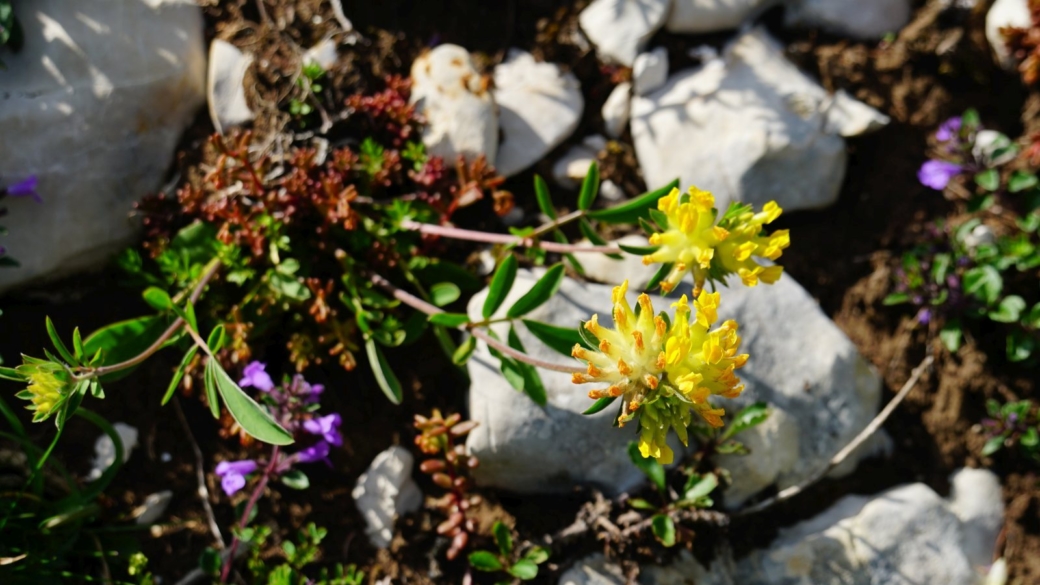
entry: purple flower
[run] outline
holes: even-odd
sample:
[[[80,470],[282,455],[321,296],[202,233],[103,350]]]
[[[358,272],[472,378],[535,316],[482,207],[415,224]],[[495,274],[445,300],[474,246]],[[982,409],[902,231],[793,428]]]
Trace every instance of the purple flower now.
[[[38,203],[44,202],[37,192],[38,179],[34,174],[26,179],[8,186],[4,190],[7,194],[13,197],[30,197]]]
[[[311,385],[308,385],[307,389],[310,389],[304,402],[311,403],[317,403],[320,399],[320,395],[324,392],[325,388],[323,384],[315,384]]]
[[[252,460],[242,460],[238,461],[227,461],[219,463],[216,467],[215,472],[221,479],[221,485],[227,496],[230,496],[242,489],[246,483],[246,476],[256,470],[258,466],[256,462]]]
[[[927,160],[921,167],[917,174],[919,181],[926,186],[936,190],[940,190],[944,189],[950,180],[962,171],[962,167],[954,163],[936,160]]]
[[[917,315],[917,320],[921,325],[926,325],[930,322],[931,318],[931,311],[927,308],[921,308]]]
[[[275,386],[271,378],[265,371],[266,367],[262,362],[256,361],[252,361],[245,369],[243,373],[244,377],[239,381],[239,385],[243,387],[254,387],[264,392],[270,392]]]
[[[324,440],[333,445],[338,446],[342,445],[342,437],[337,429],[341,424],[341,417],[337,412],[326,416],[308,420],[303,423],[304,430],[312,434],[321,436]]]
[[[956,138],[962,126],[962,118],[958,116],[956,117],[952,117],[941,124],[935,134],[937,140],[944,142]]]
[[[302,450],[296,454],[298,462],[307,463],[319,461],[324,461],[327,465],[332,466],[329,458],[330,446],[326,441],[320,440],[312,446]]]

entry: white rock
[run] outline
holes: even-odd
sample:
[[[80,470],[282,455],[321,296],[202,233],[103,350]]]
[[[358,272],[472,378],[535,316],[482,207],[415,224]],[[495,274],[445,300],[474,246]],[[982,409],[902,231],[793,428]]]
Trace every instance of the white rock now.
[[[602,136],[594,135],[585,139],[582,144],[573,146],[554,164],[552,172],[555,182],[566,188],[576,188],[586,176],[590,166],[597,160],[598,154],[607,145],[605,140]]]
[[[671,0],[595,0],[579,14],[579,25],[596,48],[601,60],[612,61],[631,67],[637,55],[649,39],[661,26],[666,18]]]
[[[470,161],[483,154],[490,163],[495,163],[498,143],[498,117],[493,97],[487,86],[487,82],[475,68],[468,51],[457,45],[443,44],[418,57],[411,67],[412,89],[411,100],[427,121],[423,134],[423,141],[429,154],[442,157],[450,165],[460,154]]]
[[[701,565],[687,550],[681,550],[673,563],[663,567],[651,567],[641,568],[639,579],[639,585],[688,585],[692,583],[698,585],[736,585],[732,578],[733,568],[731,559],[727,548],[723,546],[712,563],[710,570]]]
[[[1006,585],[1008,577],[1008,570],[1006,561],[1004,558],[1000,558],[992,564],[988,572],[984,585]]]
[[[633,82],[636,95],[644,95],[663,86],[667,79],[668,71],[668,52],[664,47],[659,47],[650,52],[642,53],[636,58],[633,68]]]
[[[330,38],[326,38],[306,51],[302,59],[305,64],[314,63],[318,65],[325,70],[331,69],[335,64],[338,58],[336,42]]]
[[[172,498],[172,491],[166,490],[161,492],[153,493],[146,497],[144,502],[134,510],[131,515],[134,517],[136,525],[151,525],[158,521],[164,514]]]
[[[980,224],[974,228],[965,236],[963,241],[964,245],[970,249],[974,249],[981,245],[992,244],[996,242],[996,235],[992,229],[984,224]]]
[[[998,536],[1003,526],[1003,494],[998,478],[989,470],[965,468],[955,472],[951,477],[951,489],[949,497],[951,511],[959,518],[965,528],[962,544],[964,554],[973,567],[986,566],[992,562],[994,550]]]
[[[610,138],[617,138],[622,135],[629,119],[632,86],[631,82],[620,82],[610,94],[602,107],[601,114],[604,124],[604,131]]]
[[[727,288],[718,318],[738,320],[744,341],[742,349],[752,357],[738,374],[747,387],[740,399],[720,401],[730,415],[745,405],[760,399],[782,411],[773,422],[745,438],[756,448],[744,458],[733,475],[734,485],[765,487],[774,482],[780,489],[798,483],[815,472],[873,418],[880,402],[880,380],[844,334],[821,312],[815,300],[788,275],[774,285]],[[595,484],[615,494],[638,485],[642,479],[629,463],[625,448],[636,432],[609,427],[614,414],[609,409],[588,418],[579,414],[589,406],[588,385],[573,386],[567,373],[542,372],[549,403],[544,410],[510,387],[499,374],[497,361],[491,359],[482,343],[468,365],[471,378],[470,409],[472,418],[482,423],[470,436],[469,447],[482,461],[474,475],[479,482],[521,492],[567,491],[575,484]],[[596,312],[609,327],[611,286],[581,283],[568,279],[550,300],[530,314],[530,318],[560,326],[572,326]],[[528,353],[560,364],[569,362],[518,326],[518,333]],[[531,272],[521,271],[503,308],[529,288],[537,278]],[[837,474],[846,473],[884,439],[855,452]],[[753,493],[747,487],[741,493],[730,491],[725,498],[728,506],[736,506]],[[615,284],[630,276],[640,279],[645,272],[628,274],[622,261],[610,281]],[[486,292],[473,297],[468,308],[471,315],[478,315]],[[655,297],[654,305],[662,308],[674,301]],[[630,286],[631,303],[639,290]]]
[[[508,59],[496,67],[494,73],[495,88],[494,99],[498,105],[502,139],[495,162],[496,168],[501,175],[508,177],[525,169],[536,162],[573,133],[580,120],[584,102],[577,79],[570,73],[563,73],[556,64],[537,62],[531,54],[518,50],[511,50]]]
[[[675,0],[665,24],[666,29],[671,32],[682,33],[705,33],[738,28],[743,23],[752,19],[778,0]]]
[[[253,57],[244,53],[230,43],[217,39],[210,45],[207,84],[207,98],[211,120],[217,131],[222,133],[234,126],[253,121],[254,115],[247,102],[244,85],[244,77],[253,62]]]
[[[964,483],[986,483],[986,488],[969,490],[979,501],[972,504],[971,521],[964,521],[956,512],[963,509],[959,495],[952,501],[944,500],[926,485],[918,483],[898,487],[873,497],[847,496],[817,517],[782,531],[781,536],[766,549],[753,552],[736,564],[734,582],[752,585],[797,585],[809,583],[824,585],[862,584],[911,585],[916,584],[975,585],[981,582],[984,574],[968,544],[987,539],[990,555],[997,533],[991,527],[1002,525],[1003,506],[999,488],[993,489],[996,479],[990,472],[982,471],[988,478],[958,479],[964,472],[954,475],[955,486]]]
[[[598,553],[580,560],[563,574],[558,582],[558,585],[623,585],[627,583],[622,570],[619,566],[606,560],[604,555]]]
[[[769,417],[759,425],[741,433],[736,437],[750,452],[746,455],[718,455],[718,465],[741,479],[725,489],[725,506],[730,509],[736,509],[749,498],[777,481],[784,472],[794,467],[800,454],[800,440],[797,421],[783,409],[772,405]]]
[[[865,40],[878,39],[890,33],[896,33],[909,22],[911,9],[909,0],[791,0],[786,3],[785,13],[785,24],[790,25],[817,27],[832,33]]]
[[[985,27],[986,37],[995,54],[998,61],[1007,71],[1016,71],[1017,65],[1008,47],[1000,33],[1000,29],[1004,27],[1029,28],[1033,25],[1028,4],[1028,0],[997,0],[987,12]]]
[[[367,524],[366,533],[372,545],[377,548],[385,548],[390,544],[393,534],[393,523],[397,516],[417,510],[422,502],[422,493],[411,476],[414,459],[409,451],[399,446],[394,446],[377,455],[366,471],[358,479],[351,495]]]
[[[5,70],[0,76],[0,175],[6,183],[35,173],[39,178],[39,192],[45,202],[42,206],[28,199],[6,199],[9,215],[4,223],[11,232],[1,240],[11,256],[21,262],[21,268],[0,270],[0,290],[38,278],[66,273],[96,264],[131,241],[138,225],[127,218],[134,202],[158,189],[182,132],[191,122],[204,97],[205,59],[202,10],[193,2],[169,0],[130,0],[115,3],[105,0],[40,0],[16,3],[14,11],[24,30],[24,48],[18,53],[4,53]]]
[[[615,202],[621,201],[624,197],[624,190],[618,185],[609,179],[601,181],[599,192],[599,197],[606,201]]]
[[[1013,142],[1004,134],[994,130],[985,129],[977,132],[972,151],[973,156],[983,162],[984,166],[991,167],[1001,165],[1016,159],[1018,149],[1012,148]]]
[[[825,118],[824,133],[839,135],[845,137],[851,137],[878,130],[890,122],[890,118],[871,107],[857,100],[843,90],[839,90],[834,94],[825,98],[821,110]]]
[[[627,278],[630,283],[630,290],[643,290],[657,272],[659,265],[646,266],[639,255],[623,253],[621,260],[614,259],[600,253],[577,252],[573,255],[582,265],[585,271],[584,275],[587,279],[612,286]],[[619,244],[638,247],[644,247],[649,245],[647,238],[639,234],[630,234],[615,240]],[[587,239],[579,242],[584,245],[593,245]]]
[[[708,61],[700,67],[675,74],[657,92],[633,98],[631,128],[636,152],[647,183],[653,189],[679,177],[683,186],[694,185],[714,192],[719,209],[725,209],[731,201],[738,200],[760,205],[774,199],[786,210],[818,208],[834,202],[838,196],[846,165],[845,142],[839,134],[850,134],[857,125],[870,129],[877,124],[863,121],[865,104],[851,110],[849,97],[832,97],[785,58],[781,47],[760,28],[739,36],[718,59]],[[879,113],[874,119],[878,124],[884,119]]]
[[[86,476],[88,480],[97,480],[116,460],[116,447],[109,435],[104,433],[95,441],[95,455],[91,469]],[[133,449],[137,446],[139,433],[135,427],[122,422],[115,422],[113,426],[121,441],[123,449],[123,462],[125,463],[130,457]]]

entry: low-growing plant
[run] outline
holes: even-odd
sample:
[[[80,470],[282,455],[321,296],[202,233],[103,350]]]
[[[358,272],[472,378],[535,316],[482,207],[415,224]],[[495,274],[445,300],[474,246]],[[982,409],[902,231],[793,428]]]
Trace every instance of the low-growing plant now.
[[[681,510],[692,508],[710,508],[714,503],[709,495],[719,486],[718,477],[713,473],[700,474],[687,470],[687,478],[680,492],[676,493],[668,487],[665,468],[657,459],[644,457],[636,443],[630,443],[628,451],[632,463],[645,474],[658,495],[659,503],[655,504],[643,498],[629,498],[628,503],[632,508],[650,513],[650,529],[656,540],[666,547],[674,546],[680,540],[679,535],[683,530],[681,526],[677,528],[675,513]]]
[[[1011,449],[1017,448],[1019,453],[1035,461],[1040,462],[1040,422],[1033,404],[1031,400],[1011,401],[1003,404],[991,398],[986,404],[988,417],[981,421],[981,425],[988,439],[982,449],[982,456],[990,456],[1004,448]]]
[[[548,560],[550,555],[548,549],[538,546],[532,546],[524,550],[523,554],[519,554],[520,550],[514,550],[514,541],[510,528],[500,521],[496,521],[492,527],[492,531],[498,551],[477,550],[468,554],[468,562],[471,567],[482,572],[497,573],[501,572],[521,581],[528,581],[537,578],[539,570],[538,566]],[[498,585],[506,585],[514,579],[498,581]]]
[[[279,563],[263,555],[264,547],[271,535],[271,529],[265,525],[247,529],[248,540],[252,545],[247,562],[247,568],[251,578],[249,582],[256,585],[361,585],[365,575],[364,571],[359,571],[355,565],[343,565],[338,563],[331,567],[323,567],[316,570],[311,567],[320,557],[321,544],[327,535],[327,530],[311,522],[298,532],[295,540],[286,540],[281,543],[281,555],[285,561]],[[214,556],[210,552],[210,558],[219,562],[219,556]],[[211,566],[220,567],[218,563],[210,562]]]
[[[24,37],[22,27],[14,12],[12,0],[0,0],[0,52],[7,50],[18,52],[21,48],[24,42]],[[0,69],[6,69],[4,62],[0,58]]]

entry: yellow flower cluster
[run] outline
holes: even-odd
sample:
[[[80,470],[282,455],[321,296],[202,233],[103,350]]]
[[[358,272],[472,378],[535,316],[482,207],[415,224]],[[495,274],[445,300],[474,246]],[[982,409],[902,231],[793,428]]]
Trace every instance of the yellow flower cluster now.
[[[34,412],[33,423],[45,419],[51,415],[67,394],[70,387],[70,376],[62,365],[49,361],[23,356],[24,363],[16,367],[15,371],[28,381],[28,387],[17,394],[18,398],[30,400],[32,404],[26,407]]]
[[[776,260],[790,244],[789,230],[779,230],[770,235],[764,235],[763,226],[775,220],[783,212],[775,202],[768,202],[760,213],[754,213],[749,206],[735,207],[716,223],[715,197],[709,192],[692,187],[684,195],[676,188],[658,201],[658,210],[668,218],[663,232],[652,234],[649,239],[650,244],[659,248],[643,257],[643,264],[672,263],[671,270],[661,282],[661,289],[667,293],[674,289],[687,273],[693,273],[695,297],[699,296],[705,282],[736,273],[746,286],[756,286],[760,281],[772,284],[781,277],[782,266],[761,266],[754,257]]]
[[[672,462],[673,454],[666,441],[668,431],[673,428],[684,445],[688,440],[686,429],[694,410],[714,427],[722,426],[723,409],[711,406],[709,399],[713,394],[733,399],[744,390],[733,371],[745,365],[748,355],[737,353],[741,342],[735,321],[726,321],[715,329],[710,329],[718,319],[719,293],[704,293],[694,301],[695,315],[686,296],[672,305],[676,309],[673,318],[655,314],[649,296],[644,293],[638,297],[638,315],[626,300],[628,285],[626,281],[614,289],[612,294],[614,329],[609,329],[598,324],[598,315],[594,315],[583,327],[600,342],[594,351],[575,344],[571,355],[587,363],[586,371],[572,374],[574,383],[601,382],[609,386],[589,392],[589,398],[622,397],[623,403],[618,422],[620,427],[639,415],[640,431],[639,448],[644,457],[654,457],[663,463]]]

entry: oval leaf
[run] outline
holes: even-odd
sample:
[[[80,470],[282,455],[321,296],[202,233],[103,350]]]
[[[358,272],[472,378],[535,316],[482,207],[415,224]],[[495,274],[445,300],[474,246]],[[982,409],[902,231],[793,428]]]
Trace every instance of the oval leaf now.
[[[541,341],[554,350],[570,358],[574,345],[581,345],[591,350],[577,329],[560,327],[524,318],[523,322],[529,331]]]
[[[598,163],[593,162],[590,166],[582,184],[578,199],[578,208],[581,210],[588,210],[594,201],[598,193],[600,184]]]
[[[668,515],[659,514],[652,517],[651,522],[652,532],[659,542],[666,547],[670,547],[674,545],[676,541],[675,527],[672,519]]]
[[[503,556],[507,556],[511,555],[513,548],[513,542],[509,527],[500,521],[496,521],[494,524],[492,529],[493,535],[500,552]]]
[[[102,359],[99,365],[110,365],[127,360],[139,354],[151,345],[166,329],[168,322],[166,318],[155,316],[146,316],[110,324],[90,334],[83,342],[85,355],[92,355],[100,350],[102,354]],[[102,382],[110,382],[128,375],[134,368],[128,368],[102,377]]]
[[[537,203],[543,214],[554,220],[557,218],[557,214],[552,203],[548,187],[545,181],[539,174],[534,175],[534,187]]]
[[[623,204],[602,210],[588,211],[587,216],[596,220],[614,224],[627,223],[635,223],[642,217],[648,217],[648,210],[656,205],[657,201],[679,185],[679,179],[676,179],[667,185],[659,189],[641,195]]]
[[[509,254],[502,262],[499,266],[494,275],[489,286],[488,294],[482,309],[482,314],[485,319],[490,318],[499,308],[509,293],[515,280],[517,270],[518,262],[515,256]]]
[[[401,403],[403,395],[402,387],[396,376],[391,369],[388,364],[385,357],[372,338],[367,338],[365,344],[369,362],[376,379],[377,383],[392,403],[396,405]]]
[[[665,471],[662,465],[654,458],[644,458],[639,450],[637,443],[633,441],[629,443],[628,452],[630,459],[634,465],[648,477],[661,493],[665,493],[666,487]]]
[[[506,315],[511,318],[522,316],[527,314],[545,302],[557,292],[564,278],[564,266],[560,263],[549,268],[546,272],[535,284],[531,289],[509,308]]]
[[[145,302],[157,310],[162,311],[166,311],[171,310],[174,304],[171,298],[167,292],[157,287],[152,286],[143,291],[142,296]]]
[[[536,578],[538,573],[538,568],[536,564],[529,560],[523,559],[518,561],[508,569],[508,573],[514,577],[526,581]]]
[[[496,555],[488,551],[474,551],[468,556],[469,564],[475,569],[485,572],[494,572],[502,569],[502,564]]]
[[[430,323],[454,328],[462,325],[470,321],[468,315],[459,313],[451,313],[443,312],[430,315],[428,319]]]
[[[260,441],[274,445],[286,445],[294,443],[292,435],[283,428],[257,403],[240,388],[214,359],[210,359],[206,364],[213,364],[213,373],[217,388],[228,410],[244,431]]]
[[[451,357],[454,364],[460,366],[465,365],[468,361],[476,347],[476,337],[470,336],[454,351]]]
[[[431,299],[434,304],[440,307],[445,306],[454,302],[461,296],[461,291],[457,285],[449,282],[442,282],[433,285],[430,291]]]

